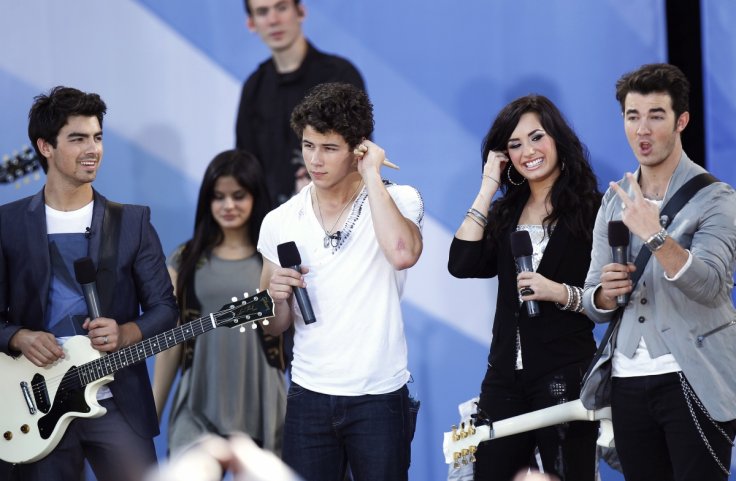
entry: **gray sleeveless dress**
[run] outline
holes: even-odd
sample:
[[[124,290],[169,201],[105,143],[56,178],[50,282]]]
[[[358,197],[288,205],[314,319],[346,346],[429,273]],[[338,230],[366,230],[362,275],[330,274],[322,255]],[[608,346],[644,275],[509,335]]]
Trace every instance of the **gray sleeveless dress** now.
[[[169,452],[174,454],[204,433],[226,434],[237,431],[244,432],[262,443],[264,448],[280,454],[286,402],[285,380],[282,373],[268,364],[256,331],[247,326],[243,334],[238,329],[218,328],[197,337],[192,366],[182,374],[175,393],[170,415],[168,432]],[[195,273],[195,293],[202,307],[201,316],[218,311],[233,297],[241,298],[246,291],[252,296],[259,285],[262,262],[259,255],[240,260],[224,260],[213,255]],[[169,265],[177,270],[179,262],[179,248],[169,258]]]

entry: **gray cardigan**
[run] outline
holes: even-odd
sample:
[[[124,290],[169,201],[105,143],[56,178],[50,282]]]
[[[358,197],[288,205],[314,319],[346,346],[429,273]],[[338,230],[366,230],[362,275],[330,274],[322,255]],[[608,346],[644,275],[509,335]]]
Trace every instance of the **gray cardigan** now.
[[[644,336],[652,358],[671,353],[681,367],[685,376],[712,417],[720,422],[736,419],[736,312],[732,300],[733,276],[736,259],[736,191],[729,185],[719,182],[701,189],[677,214],[668,228],[669,235],[692,254],[692,264],[675,280],[667,280],[655,257],[651,257],[625,310],[616,332],[611,338],[624,355],[631,357],[640,337]],[[608,221],[621,219],[621,202],[610,188],[605,194],[596,219],[590,268],[586,280],[583,302],[588,316],[597,323],[608,322],[614,313],[597,310],[593,304],[593,296],[599,284],[602,267],[612,261],[607,231]],[[608,404],[610,397],[608,370],[597,369],[613,355],[610,343],[580,392],[583,404],[590,408]],[[663,204],[689,179],[705,171],[683,154],[672,176]],[[641,239],[631,236],[631,259],[635,258],[644,243]],[[629,183],[624,178],[617,183],[630,194]]]

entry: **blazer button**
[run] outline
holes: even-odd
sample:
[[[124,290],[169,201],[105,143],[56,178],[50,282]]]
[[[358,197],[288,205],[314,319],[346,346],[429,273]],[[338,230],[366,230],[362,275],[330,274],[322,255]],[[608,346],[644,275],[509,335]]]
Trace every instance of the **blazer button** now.
[[[646,298],[642,298],[640,302],[640,303],[644,305],[644,304],[648,304],[646,303],[648,302]]]
[[[638,319],[638,320],[640,323],[644,323],[645,321],[645,317],[641,316]]]

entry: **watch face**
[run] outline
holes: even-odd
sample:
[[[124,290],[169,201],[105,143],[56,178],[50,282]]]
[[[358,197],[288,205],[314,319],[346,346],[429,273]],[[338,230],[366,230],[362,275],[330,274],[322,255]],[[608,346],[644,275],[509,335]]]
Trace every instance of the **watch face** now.
[[[662,247],[668,235],[666,231],[663,229],[646,241],[646,245],[650,250],[655,251]]]

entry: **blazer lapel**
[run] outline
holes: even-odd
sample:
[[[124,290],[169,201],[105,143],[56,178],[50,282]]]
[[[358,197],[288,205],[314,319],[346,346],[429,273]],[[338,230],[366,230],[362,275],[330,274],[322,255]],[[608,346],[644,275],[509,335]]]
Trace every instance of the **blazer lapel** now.
[[[39,286],[37,293],[42,315],[40,319],[31,322],[38,322],[38,326],[44,326],[45,312],[47,306],[50,281],[50,263],[48,237],[46,225],[45,206],[43,189],[31,198],[27,211],[28,217],[23,222],[27,231],[25,239],[30,239],[32,243],[28,251],[29,261],[33,267],[32,274],[35,278],[33,285]]]
[[[559,264],[562,256],[558,255],[567,247],[569,236],[569,231],[562,223],[558,223],[551,235],[537,270],[538,273],[548,278],[558,270]]]
[[[99,268],[99,263],[100,249],[102,237],[102,230],[106,201],[105,197],[94,191],[94,201],[92,221],[90,226],[91,234],[89,238],[88,249],[88,255],[93,261],[96,269]]]

